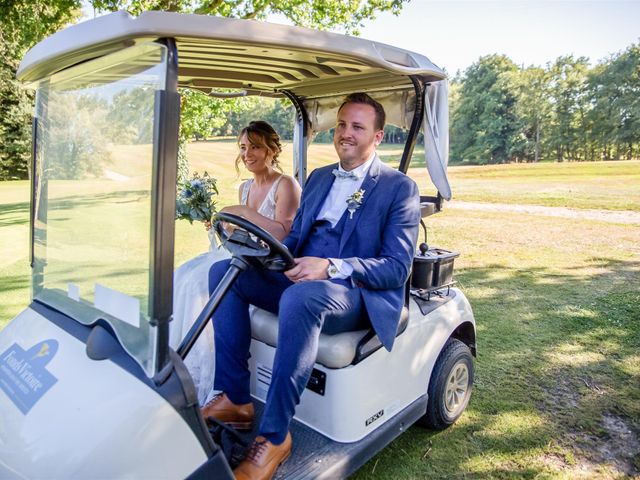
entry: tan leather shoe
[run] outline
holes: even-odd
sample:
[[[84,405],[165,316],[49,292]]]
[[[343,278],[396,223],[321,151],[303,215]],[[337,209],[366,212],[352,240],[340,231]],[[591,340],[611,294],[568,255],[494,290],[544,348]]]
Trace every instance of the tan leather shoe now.
[[[238,430],[251,430],[254,416],[254,408],[253,403],[238,405],[231,402],[225,393],[217,395],[200,410],[208,425],[210,423],[207,417],[212,417],[221,422],[225,423]]]
[[[246,457],[238,466],[234,471],[235,480],[270,480],[274,475],[277,469],[290,455],[292,447],[292,439],[290,433],[288,433],[283,443],[279,445],[274,445],[263,437],[259,435],[252,444]]]

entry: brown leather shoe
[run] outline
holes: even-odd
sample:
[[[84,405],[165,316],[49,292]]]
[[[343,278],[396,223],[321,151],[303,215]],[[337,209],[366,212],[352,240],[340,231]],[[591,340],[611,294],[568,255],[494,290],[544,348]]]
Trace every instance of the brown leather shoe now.
[[[212,417],[221,422],[225,423],[238,430],[251,430],[254,416],[254,408],[253,403],[238,405],[231,402],[225,393],[217,395],[200,410],[208,425],[210,424],[208,417]]]
[[[234,471],[235,480],[269,480],[274,476],[275,472],[280,465],[285,462],[290,455],[292,447],[292,439],[290,433],[288,433],[283,443],[279,445],[274,445],[263,437],[259,435],[252,444],[246,457],[238,466]]]

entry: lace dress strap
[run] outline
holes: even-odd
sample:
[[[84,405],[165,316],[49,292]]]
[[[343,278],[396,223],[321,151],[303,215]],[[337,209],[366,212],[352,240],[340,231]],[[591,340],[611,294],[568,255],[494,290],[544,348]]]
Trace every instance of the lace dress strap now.
[[[249,192],[250,190],[251,184],[253,183],[253,179],[249,179],[242,184],[241,200],[241,204],[243,205],[247,205]]]

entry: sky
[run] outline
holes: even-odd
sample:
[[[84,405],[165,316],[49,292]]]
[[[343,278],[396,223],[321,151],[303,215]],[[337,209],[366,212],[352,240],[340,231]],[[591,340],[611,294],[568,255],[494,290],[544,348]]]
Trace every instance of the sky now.
[[[588,57],[592,64],[624,49],[633,43],[640,43],[640,0],[413,0],[405,4],[399,16],[388,13],[378,14],[375,20],[367,21],[361,31],[361,37],[403,48],[425,55],[434,63],[452,75],[467,68],[481,56],[496,53],[506,55],[517,64],[544,66],[560,56],[569,54]],[[84,3],[85,20],[93,17],[93,10]],[[271,17],[267,20],[277,23],[289,23],[283,18]]]
[[[396,17],[389,13],[379,14],[374,21],[367,22],[361,33],[361,37],[386,43],[422,54],[452,75],[467,68],[481,56],[496,53],[506,55],[517,64],[544,66],[562,55],[587,56],[593,64],[640,41],[640,1],[602,0],[597,1],[561,0],[413,0],[404,6],[400,15]]]

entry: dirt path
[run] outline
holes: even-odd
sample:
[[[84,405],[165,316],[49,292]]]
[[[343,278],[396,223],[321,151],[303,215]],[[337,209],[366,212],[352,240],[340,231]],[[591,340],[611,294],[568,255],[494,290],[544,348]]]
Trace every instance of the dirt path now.
[[[486,211],[522,213],[556,217],[582,219],[624,224],[635,224],[640,225],[640,212],[590,209],[578,209],[562,207],[553,207],[533,205],[510,204],[457,201],[454,200],[445,204],[445,208]]]

